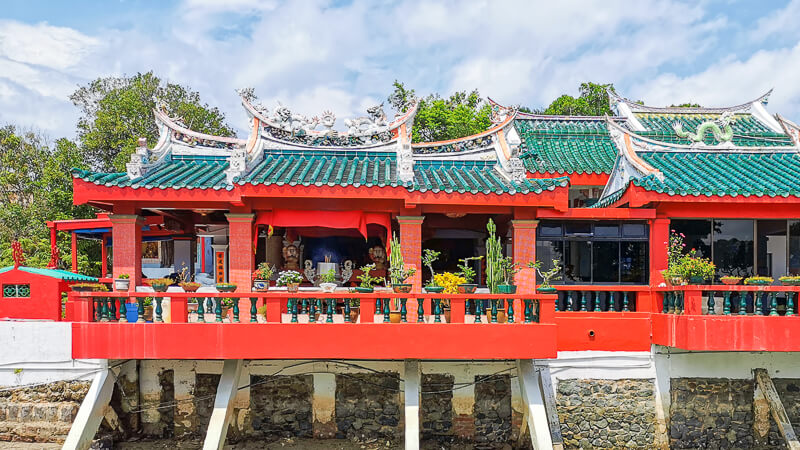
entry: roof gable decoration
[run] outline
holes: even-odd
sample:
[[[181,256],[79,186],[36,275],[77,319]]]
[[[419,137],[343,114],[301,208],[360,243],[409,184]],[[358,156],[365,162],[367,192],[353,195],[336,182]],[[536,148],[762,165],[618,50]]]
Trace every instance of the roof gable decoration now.
[[[795,147],[796,146],[800,146],[800,126],[794,122],[784,117],[779,114],[775,114],[775,118],[781,126],[785,134],[787,134],[791,139]]]
[[[664,175],[641,158],[636,153],[636,145],[632,142],[630,133],[622,127],[616,124],[612,120],[607,119],[609,133],[618,151],[618,155],[612,172],[601,196],[602,199],[626,188],[632,179],[639,179],[650,176],[654,177],[660,180],[664,180]]]
[[[731,124],[735,119],[730,111],[724,111],[718,119],[705,121],[698,126],[695,133],[683,130],[681,123],[677,121],[673,123],[672,127],[678,137],[687,138],[692,142],[692,147],[705,146],[704,139],[706,132],[711,131],[715,138],[719,143],[714,147],[727,148],[733,148],[733,130]]]

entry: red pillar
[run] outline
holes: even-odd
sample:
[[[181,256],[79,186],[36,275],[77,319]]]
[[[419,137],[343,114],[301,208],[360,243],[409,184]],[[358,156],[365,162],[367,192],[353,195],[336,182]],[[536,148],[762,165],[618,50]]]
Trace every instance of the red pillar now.
[[[129,290],[134,291],[136,287],[141,284],[142,264],[142,257],[141,253],[143,217],[129,214],[113,214],[109,217],[112,223],[113,255],[112,269],[113,273],[113,278],[118,278],[122,274],[129,274],[131,282]]]
[[[48,226],[50,226],[50,243],[51,259],[48,265],[47,269],[57,269],[58,263],[56,256],[58,255],[57,242],[57,231],[55,226],[52,222],[48,222]]]
[[[412,267],[416,268],[416,273],[409,281],[412,285],[412,292],[419,293],[422,288],[422,270],[425,270],[421,263],[422,243],[422,237],[421,226],[425,216],[397,216],[400,230],[400,240],[403,258],[406,267]]]
[[[536,230],[539,220],[511,220],[513,238],[512,247],[512,254],[513,260],[521,269],[517,275],[515,282],[519,293],[523,293],[527,294],[535,292],[536,284],[536,278],[535,269],[527,268],[528,262],[536,262]]]
[[[254,255],[253,224],[254,214],[250,213],[243,214],[239,213],[230,213],[226,214],[229,224],[229,240],[228,265],[229,282],[238,285],[238,291],[247,292],[251,291],[252,274],[254,270]]]
[[[664,280],[660,272],[668,268],[668,245],[670,229],[670,220],[667,218],[650,219],[650,265],[649,269],[650,273],[650,282],[651,286],[656,286],[663,282]]]
[[[103,278],[107,277],[107,261],[108,257],[107,250],[107,234],[103,234],[101,241],[101,277]]]
[[[71,260],[72,272],[77,273],[78,271],[77,236],[75,232],[71,232]]]

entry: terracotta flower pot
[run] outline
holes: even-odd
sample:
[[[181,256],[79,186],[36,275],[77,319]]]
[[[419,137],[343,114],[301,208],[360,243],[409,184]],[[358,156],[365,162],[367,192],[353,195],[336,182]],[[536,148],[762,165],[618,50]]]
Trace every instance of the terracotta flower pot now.
[[[398,310],[392,310],[394,311],[390,311],[390,323],[401,323],[401,312]]]
[[[457,289],[459,294],[472,294],[476,292],[477,288],[477,284],[465,283],[467,284],[458,284]]]
[[[392,288],[395,293],[410,293],[412,288],[412,284],[407,284],[403,283],[401,284],[394,284],[393,283]]]
[[[287,292],[293,293],[297,293],[299,290],[299,283],[291,283],[286,285],[287,289]]]

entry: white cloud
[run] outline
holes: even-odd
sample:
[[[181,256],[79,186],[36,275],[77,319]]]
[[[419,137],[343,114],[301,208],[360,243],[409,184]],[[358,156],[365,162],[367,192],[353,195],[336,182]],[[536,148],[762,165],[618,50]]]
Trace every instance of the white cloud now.
[[[100,41],[70,28],[50,26],[46,23],[31,25],[5,20],[0,22],[0,55],[17,62],[61,70],[69,69],[79,64],[86,55],[97,49],[100,45]]]
[[[759,41],[776,36],[798,36],[798,17],[800,17],[800,0],[791,0],[784,8],[774,11],[758,20],[756,27],[751,34],[752,39]]]

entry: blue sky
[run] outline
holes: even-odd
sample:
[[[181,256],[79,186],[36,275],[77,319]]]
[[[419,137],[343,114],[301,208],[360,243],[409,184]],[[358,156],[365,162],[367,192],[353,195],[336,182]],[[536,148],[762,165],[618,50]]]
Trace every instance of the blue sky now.
[[[242,131],[247,124],[234,89],[251,85],[267,107],[279,100],[300,113],[315,114],[330,108],[341,118],[358,114],[388,95],[396,78],[423,94],[476,88],[502,103],[541,107],[562,93],[576,94],[580,81],[612,82],[623,95],[657,106],[690,101],[709,106],[739,105],[775,87],[768,109],[796,120],[800,113],[800,0],[784,1],[569,1],[442,1],[420,0],[380,1],[317,1],[203,0],[155,1],[131,0],[86,1],[4,0],[0,20],[0,122],[43,130],[53,137],[74,136],[78,112],[67,97],[79,86],[99,76],[131,74],[151,70],[170,81],[184,84],[200,92],[203,100],[222,109],[233,126]]]

